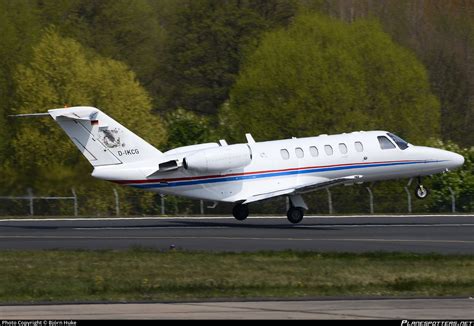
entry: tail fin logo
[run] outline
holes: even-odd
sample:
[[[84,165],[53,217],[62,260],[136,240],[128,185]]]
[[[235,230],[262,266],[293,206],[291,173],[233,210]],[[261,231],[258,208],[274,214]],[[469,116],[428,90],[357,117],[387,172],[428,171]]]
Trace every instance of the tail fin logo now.
[[[125,143],[121,143],[121,132],[119,128],[115,128],[113,129],[104,129],[99,131],[99,138],[102,143],[109,148],[125,147]]]

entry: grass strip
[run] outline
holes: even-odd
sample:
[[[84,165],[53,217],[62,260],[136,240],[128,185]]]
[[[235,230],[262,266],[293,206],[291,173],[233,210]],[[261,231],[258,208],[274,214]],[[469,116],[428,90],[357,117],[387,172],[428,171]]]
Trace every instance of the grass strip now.
[[[41,302],[50,301],[59,302],[92,301],[194,300],[216,298],[299,298],[321,296],[469,296],[474,294],[474,255],[449,255],[393,253],[327,253],[287,251],[279,252],[235,253],[219,253],[176,251],[163,252],[156,250],[136,248],[122,251],[76,251],[66,250],[30,251],[0,251],[0,303]]]

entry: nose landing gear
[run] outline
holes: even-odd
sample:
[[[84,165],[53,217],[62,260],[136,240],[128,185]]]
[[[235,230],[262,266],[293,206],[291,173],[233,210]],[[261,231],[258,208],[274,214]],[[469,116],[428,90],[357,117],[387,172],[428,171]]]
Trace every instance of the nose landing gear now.
[[[424,199],[428,196],[429,192],[428,189],[423,186],[421,181],[421,177],[419,177],[418,180],[418,185],[416,188],[415,193],[416,197],[420,199]]]

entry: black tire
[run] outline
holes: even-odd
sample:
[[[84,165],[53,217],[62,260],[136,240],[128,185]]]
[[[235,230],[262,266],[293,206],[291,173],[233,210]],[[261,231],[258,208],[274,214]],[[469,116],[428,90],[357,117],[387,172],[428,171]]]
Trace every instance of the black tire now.
[[[233,214],[234,218],[240,221],[241,221],[245,220],[248,217],[249,213],[248,205],[242,204],[236,204],[233,209]]]
[[[418,185],[416,188],[415,192],[415,196],[419,199],[424,199],[428,196],[429,192],[427,188],[426,188],[422,185]]]
[[[304,216],[304,209],[299,207],[292,207],[288,210],[287,215],[287,217],[290,222],[294,224],[301,222]]]

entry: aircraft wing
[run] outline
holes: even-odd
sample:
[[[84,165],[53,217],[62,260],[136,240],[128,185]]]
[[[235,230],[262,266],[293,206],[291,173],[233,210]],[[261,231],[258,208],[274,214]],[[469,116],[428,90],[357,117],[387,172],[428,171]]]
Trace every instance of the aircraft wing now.
[[[363,176],[359,175],[352,175],[354,176],[350,176],[333,179],[328,179],[328,180],[313,184],[301,186],[295,189],[295,193],[293,194],[302,194],[325,188],[332,186],[348,183],[357,182],[357,179],[359,179]]]
[[[295,189],[293,188],[289,188],[291,189],[286,189],[277,191],[264,193],[251,196],[251,197],[246,199],[243,203],[243,204],[247,204],[253,202],[280,196],[284,195],[288,195],[294,193]]]
[[[246,204],[262,200],[280,196],[285,195],[294,195],[307,193],[337,185],[348,183],[355,182],[363,176],[360,175],[352,175],[354,176],[340,177],[342,178],[329,179],[325,178],[318,182],[291,188],[270,192],[254,195],[246,199],[242,204]]]

